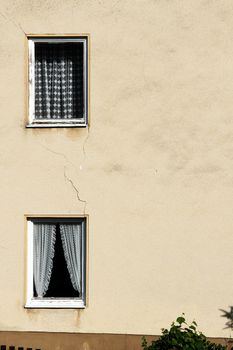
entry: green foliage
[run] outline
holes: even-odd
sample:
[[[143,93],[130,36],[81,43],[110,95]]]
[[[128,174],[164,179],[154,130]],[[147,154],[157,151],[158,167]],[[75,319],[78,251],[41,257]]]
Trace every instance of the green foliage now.
[[[145,337],[143,337],[142,344],[142,348],[145,350],[225,350],[228,348],[222,345],[211,343],[202,333],[197,330],[197,324],[194,320],[189,327],[186,322],[183,313],[183,315],[177,318],[176,321],[171,324],[170,330],[166,329],[162,329],[162,334],[158,340],[154,341],[149,345],[148,344]]]
[[[233,307],[231,306],[229,311],[228,311],[221,309],[219,310],[223,312],[222,318],[223,317],[225,317],[227,319],[226,326],[225,328],[227,329],[228,328],[232,330],[233,330]]]

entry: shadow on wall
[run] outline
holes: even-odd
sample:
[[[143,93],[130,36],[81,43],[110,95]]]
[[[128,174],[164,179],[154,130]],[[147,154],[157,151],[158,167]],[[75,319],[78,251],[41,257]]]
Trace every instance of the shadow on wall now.
[[[226,325],[225,323],[226,327],[223,329],[229,329],[233,330],[233,306],[231,306],[229,311],[228,311],[221,309],[219,310],[224,314],[220,315],[225,318],[226,318]]]

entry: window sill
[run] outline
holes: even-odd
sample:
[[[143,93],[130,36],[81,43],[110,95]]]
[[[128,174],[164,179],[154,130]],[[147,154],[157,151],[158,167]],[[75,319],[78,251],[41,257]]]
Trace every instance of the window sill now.
[[[57,122],[55,123],[36,123],[28,124],[27,123],[26,128],[83,128],[87,127],[87,123],[69,123]]]
[[[47,298],[49,299],[32,299],[26,302],[25,307],[26,308],[58,308],[62,309],[69,308],[75,309],[76,308],[85,308],[85,305],[83,300],[79,299],[51,299]]]

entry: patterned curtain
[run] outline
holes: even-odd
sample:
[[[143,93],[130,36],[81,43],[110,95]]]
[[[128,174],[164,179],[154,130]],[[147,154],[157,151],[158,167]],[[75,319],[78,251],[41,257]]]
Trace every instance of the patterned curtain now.
[[[35,119],[61,119],[82,118],[83,116],[84,97],[83,90],[83,45],[79,43],[36,43],[35,48]]]
[[[49,286],[53,266],[54,248],[56,237],[56,225],[52,224],[36,224],[35,222],[33,233],[33,269],[34,283],[36,291],[38,297],[43,297],[46,293]]]
[[[62,242],[65,258],[70,276],[71,281],[74,289],[80,293],[81,293],[81,225],[75,224],[60,224],[60,230]]]

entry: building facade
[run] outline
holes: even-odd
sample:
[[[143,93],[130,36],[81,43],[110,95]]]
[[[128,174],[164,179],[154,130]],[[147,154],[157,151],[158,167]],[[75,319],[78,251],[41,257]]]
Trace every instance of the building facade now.
[[[189,321],[195,319],[208,337],[227,338],[231,335],[219,311],[232,305],[232,283],[233,179],[232,175],[233,161],[233,74],[232,55],[233,5],[231,1],[177,0],[98,1],[24,0],[0,1],[0,25],[2,34],[0,40],[0,113],[1,117],[0,138],[0,190],[1,196],[0,245],[1,313],[0,330],[3,339],[16,332],[40,332],[41,337],[51,333],[74,333],[69,337],[79,337],[83,349],[92,349],[87,339],[104,335],[122,349],[128,344],[138,350],[141,334],[157,335],[184,311]],[[48,218],[60,231],[64,225],[83,225],[82,286],[81,301],[74,305],[28,304],[29,288],[34,294],[35,282],[33,268],[30,259],[34,243],[30,244],[30,223],[45,226]],[[77,125],[50,124],[32,125],[35,119],[37,85],[36,68],[37,51],[30,57],[30,43],[37,45],[40,38],[43,45],[56,38],[66,46],[68,40],[75,45],[82,45],[82,104],[85,111]],[[127,336],[138,336],[137,341]]]

